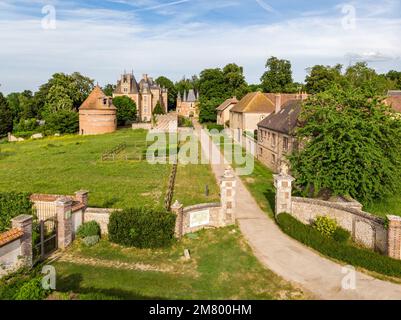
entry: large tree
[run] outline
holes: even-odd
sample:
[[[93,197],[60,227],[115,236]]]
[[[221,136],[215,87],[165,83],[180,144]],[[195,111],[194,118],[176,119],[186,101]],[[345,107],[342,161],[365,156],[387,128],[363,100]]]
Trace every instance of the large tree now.
[[[102,89],[106,96],[112,97],[114,92],[116,88],[116,85],[110,84],[108,84],[104,86],[103,89]]]
[[[120,126],[124,125],[129,121],[135,121],[136,119],[136,103],[130,98],[126,96],[120,96],[113,99],[113,104],[117,109],[117,121]]]
[[[304,103],[299,120],[299,127],[297,135],[303,148],[291,157],[292,169],[297,181],[297,186],[307,194],[314,193],[315,195],[324,190],[337,195],[349,195],[366,204],[377,198],[381,198],[399,188],[401,179],[401,123],[394,115],[389,107],[382,103],[381,99],[369,94],[361,88],[332,88],[324,92],[311,97]]]
[[[386,75],[387,79],[391,80],[393,83],[393,89],[401,90],[401,73],[400,71],[390,70]]]
[[[0,135],[2,135],[6,134],[12,130],[13,124],[12,113],[9,107],[7,100],[3,95],[4,94],[0,93]]]
[[[233,63],[232,63],[225,66],[222,71],[225,83],[227,88],[226,89],[231,96],[235,96],[240,99],[247,94],[250,90],[248,85],[245,80],[245,77],[243,73],[243,68]]]
[[[176,106],[177,90],[174,84],[171,80],[166,77],[162,76],[160,76],[154,81],[162,87],[166,88],[168,91],[168,109],[170,110],[175,109]]]
[[[337,84],[337,85],[343,81],[342,71],[342,65],[338,64],[333,67],[329,66],[317,65],[311,68],[309,75],[305,79],[306,83],[305,88],[309,94],[314,94],[325,91],[332,86]]]
[[[292,75],[292,71],[291,62],[287,60],[280,59],[272,56],[267,61],[265,67],[267,68],[266,72],[262,75],[261,80],[261,86],[264,92],[277,93],[290,93],[295,92],[299,89],[294,84]]]

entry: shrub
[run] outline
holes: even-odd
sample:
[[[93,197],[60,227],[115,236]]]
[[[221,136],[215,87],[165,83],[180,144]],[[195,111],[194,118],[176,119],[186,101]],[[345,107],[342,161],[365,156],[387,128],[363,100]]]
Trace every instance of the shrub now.
[[[32,215],[33,211],[32,204],[29,198],[31,194],[25,193],[6,192],[4,193],[0,193],[0,233],[5,231],[11,227],[11,219],[19,215],[23,214]]]
[[[42,285],[42,282],[40,277],[39,277],[32,279],[24,284],[22,286],[17,292],[15,296],[14,297],[15,300],[42,300],[46,297],[49,292],[49,290],[45,290]]]
[[[314,222],[314,228],[317,230],[323,235],[327,237],[332,237],[332,236],[338,227],[337,222],[334,220],[328,217],[324,216],[318,216]]]
[[[338,242],[333,239],[324,236],[317,230],[311,226],[305,225],[297,220],[289,214],[281,214],[277,217],[277,221],[281,229],[287,234],[295,239],[327,256],[354,266],[363,268],[372,271],[384,274],[388,276],[401,277],[401,261],[393,259],[389,257],[381,255],[371,250],[357,247],[347,243]]]
[[[79,117],[78,112],[67,110],[60,110],[54,113],[49,113],[46,117],[46,123],[44,127],[44,131],[48,134],[60,133],[61,134],[74,134],[78,132],[79,128]]]
[[[350,232],[340,227],[338,227],[334,232],[332,236],[333,239],[338,242],[344,243],[348,242],[351,236]]]
[[[20,119],[19,123],[14,126],[13,131],[18,132],[32,132],[36,130],[39,126],[36,119],[34,118],[30,119]]]
[[[171,245],[174,239],[175,222],[176,218],[175,214],[154,209],[135,208],[118,212],[118,211],[112,213],[110,217],[108,228],[110,241],[122,245],[143,248],[156,248],[165,247]]]
[[[77,237],[80,238],[84,238],[94,236],[100,236],[101,232],[101,230],[99,224],[95,221],[91,221],[89,222],[84,223],[78,228],[77,233]]]
[[[84,244],[89,247],[93,246],[99,242],[100,238],[98,235],[93,235],[95,236],[89,236],[84,238],[83,241]]]
[[[219,125],[214,123],[207,123],[206,126],[209,131],[215,129],[213,130],[218,130],[220,132],[224,130],[224,126],[223,125]]]

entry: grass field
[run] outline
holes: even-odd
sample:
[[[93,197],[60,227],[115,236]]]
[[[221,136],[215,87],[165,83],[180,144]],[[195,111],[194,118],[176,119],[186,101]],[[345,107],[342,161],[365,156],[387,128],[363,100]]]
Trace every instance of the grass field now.
[[[262,267],[252,253],[236,226],[219,229],[202,231],[193,236],[189,235],[169,249],[147,250],[120,247],[103,240],[93,247],[88,248],[77,242],[65,254],[62,261],[54,263],[57,273],[57,292],[50,298],[57,299],[301,299],[305,297],[303,293],[268,270]],[[184,249],[190,249],[191,259],[186,261],[183,257]]]
[[[133,160],[125,161],[125,153],[131,158],[145,151],[146,130],[138,130],[124,129],[112,134],[96,136],[79,136],[75,135],[59,137],[52,137],[41,140],[12,143],[1,143],[0,148],[0,191],[22,191],[34,193],[69,194],[81,189],[90,190],[89,206],[120,208],[136,206],[162,206],[172,165],[166,164],[150,164],[146,161]],[[209,166],[180,166],[178,171],[177,186],[174,196],[187,205],[214,200],[218,194],[218,190]],[[128,144],[126,150],[114,161],[101,161],[101,154],[122,143]],[[204,196],[204,184],[209,184],[212,194],[208,197]]]

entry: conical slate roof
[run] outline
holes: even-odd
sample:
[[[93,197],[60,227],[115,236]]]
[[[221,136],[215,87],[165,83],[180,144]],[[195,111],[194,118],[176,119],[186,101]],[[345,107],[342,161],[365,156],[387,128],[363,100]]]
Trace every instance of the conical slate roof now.
[[[187,100],[185,101],[190,102],[196,102],[197,100],[196,95],[195,97],[195,93],[193,89],[190,89],[188,93]]]
[[[88,97],[82,104],[79,109],[82,110],[104,109],[116,109],[116,107],[111,103],[108,102],[111,101],[111,98],[106,96],[100,87],[97,85],[93,90]],[[103,99],[107,99],[107,103],[105,104]]]

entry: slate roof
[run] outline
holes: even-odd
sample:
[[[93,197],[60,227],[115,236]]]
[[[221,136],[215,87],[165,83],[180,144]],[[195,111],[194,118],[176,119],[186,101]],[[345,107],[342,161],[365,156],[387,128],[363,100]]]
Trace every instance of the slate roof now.
[[[187,97],[186,102],[196,102],[197,100],[195,93],[193,89],[190,89],[188,92],[188,93]]]
[[[128,77],[131,78],[131,83],[128,94],[135,94],[139,92],[139,86],[133,74],[124,74],[123,77],[128,78]],[[114,92],[114,93],[119,94],[123,94],[121,87],[121,81],[123,80],[119,80],[118,79],[116,88]]]
[[[260,92],[252,92],[254,93],[249,93],[234,106],[231,110],[231,112],[246,113],[273,113],[275,110],[275,104],[264,94]]]
[[[237,104],[238,102],[238,100],[234,97],[235,98],[230,98],[225,101],[219,106],[215,109],[218,111],[223,111],[229,106],[232,104]]]
[[[299,114],[300,114],[302,102],[301,100],[290,100],[283,105],[281,111],[278,113],[273,113],[267,117],[258,124],[258,128],[259,127],[286,134],[292,134],[293,130],[296,128]]]

